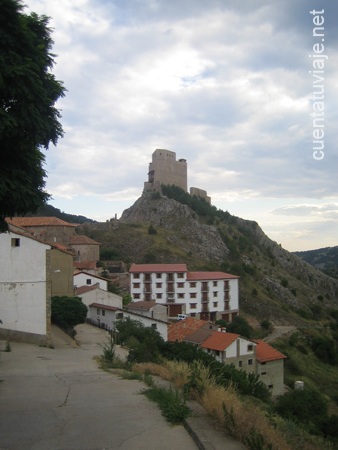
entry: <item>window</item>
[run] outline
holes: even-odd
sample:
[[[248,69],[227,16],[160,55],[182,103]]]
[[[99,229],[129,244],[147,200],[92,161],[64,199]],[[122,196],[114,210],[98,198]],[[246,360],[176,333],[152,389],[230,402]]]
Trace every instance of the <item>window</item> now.
[[[196,317],[196,313],[191,313],[190,316],[192,317]]]
[[[189,305],[191,309],[196,309],[197,308],[197,304],[195,303],[190,303]]]
[[[162,288],[162,283],[156,283],[156,288]]]
[[[218,283],[217,281],[213,281],[213,286],[216,287],[217,287]]]
[[[140,278],[140,274],[139,273],[135,273],[137,274],[134,274],[134,278],[139,279]]]
[[[151,281],[151,275],[149,274],[145,274],[145,280],[147,281]]]
[[[105,316],[105,310],[102,310],[102,316]]]
[[[196,282],[190,282],[190,287],[196,287]]]
[[[100,315],[100,309],[97,309],[97,315]]]
[[[213,292],[213,297],[217,297],[218,296],[218,292],[216,291]]]
[[[218,302],[213,302],[213,307],[216,307],[214,308],[218,307]]]
[[[157,329],[157,324],[151,324],[151,328],[156,329]]]
[[[91,285],[92,284],[92,280],[90,279],[86,279],[86,283],[87,285]]]
[[[182,273],[178,273],[177,276],[179,278],[184,278],[184,274]]]
[[[177,287],[180,288],[184,288],[184,283],[180,282],[178,284],[177,282]]]
[[[238,364],[239,367],[242,368],[242,361],[239,361]]]
[[[190,293],[190,298],[196,298],[196,293]]]
[[[251,359],[248,360],[248,365],[253,365],[253,360]]]
[[[157,293],[156,296],[157,299],[162,299],[162,293]]]
[[[134,299],[140,299],[140,294],[136,293],[138,294],[134,293],[136,294],[133,294]]]
[[[183,299],[184,299],[184,294],[183,293],[179,293],[178,296],[178,298]]]
[[[160,273],[156,273],[156,278],[161,278],[162,274]]]
[[[140,283],[133,283],[133,288],[140,288]]]
[[[11,241],[11,246],[14,247],[19,247],[20,245],[20,238],[12,238]]]
[[[262,372],[261,375],[266,375],[267,372]]]
[[[117,313],[116,315],[116,319],[123,319],[123,313]]]
[[[248,351],[253,351],[253,345],[251,344],[249,344],[247,348]]]

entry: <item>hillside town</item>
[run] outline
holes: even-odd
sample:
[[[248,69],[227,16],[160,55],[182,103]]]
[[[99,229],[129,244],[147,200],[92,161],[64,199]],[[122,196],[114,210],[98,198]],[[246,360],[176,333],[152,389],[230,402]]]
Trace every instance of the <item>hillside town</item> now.
[[[131,302],[124,306],[122,296],[108,290],[112,279],[100,268],[100,243],[88,237],[76,233],[77,225],[54,217],[15,217],[7,219],[10,232],[0,234],[1,259],[0,264],[0,298],[1,312],[0,337],[9,340],[15,340],[49,346],[53,345],[51,330],[51,298],[56,297],[79,297],[87,308],[87,322],[111,332],[117,320],[128,318],[141,322],[144,326],[156,329],[165,341],[185,341],[199,347],[224,364],[233,364],[236,368],[258,375],[274,397],[284,392],[284,375],[283,366],[286,356],[261,340],[252,340],[237,334],[227,332],[225,327],[216,326],[218,319],[230,324],[240,313],[239,296],[240,276],[219,271],[190,271],[186,264],[131,264],[129,270],[119,275],[126,279]],[[174,152],[155,150],[150,168],[150,178],[156,183],[151,186],[146,182],[146,189],[159,189],[161,180],[167,183],[177,161]],[[186,174],[182,181],[186,187]]]

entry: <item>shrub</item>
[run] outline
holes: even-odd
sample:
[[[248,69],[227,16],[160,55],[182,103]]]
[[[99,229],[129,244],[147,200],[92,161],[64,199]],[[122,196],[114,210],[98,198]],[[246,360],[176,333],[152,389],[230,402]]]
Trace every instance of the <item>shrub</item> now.
[[[311,347],[316,356],[323,362],[328,364],[335,365],[338,363],[338,355],[337,348],[336,344],[334,340],[329,338],[319,336],[312,339]]]
[[[103,351],[102,360],[103,364],[107,367],[112,367],[115,356],[115,344],[113,339],[113,335],[110,333],[108,338],[106,342],[100,345],[101,346]]]
[[[302,423],[311,429],[318,429],[318,425],[327,417],[328,406],[324,396],[318,392],[309,388],[306,388],[302,390],[295,390],[287,393],[277,398],[275,407],[276,412],[287,419],[292,419],[293,421]]]
[[[157,232],[154,226],[151,224],[148,228],[148,234],[155,235],[153,234],[157,234]]]
[[[161,410],[164,417],[170,422],[174,424],[180,423],[191,414],[190,408],[186,405],[186,401],[183,396],[179,391],[170,389],[166,389],[161,387],[153,387],[142,392],[147,396],[147,398],[157,403]]]
[[[79,297],[53,297],[51,307],[51,318],[52,322],[58,325],[63,328],[72,328],[77,325],[85,322],[87,314],[88,309],[86,305],[84,305]]]
[[[253,330],[251,326],[249,324],[246,319],[240,316],[236,316],[233,321],[226,326],[228,332],[240,334],[242,336],[250,339],[252,335]]]

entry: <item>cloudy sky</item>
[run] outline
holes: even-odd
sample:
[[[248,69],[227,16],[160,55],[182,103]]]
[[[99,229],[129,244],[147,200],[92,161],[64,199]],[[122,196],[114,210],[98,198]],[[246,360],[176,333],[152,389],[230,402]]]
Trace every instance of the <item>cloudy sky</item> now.
[[[215,206],[242,218],[257,221],[269,237],[291,251],[338,245],[338,149],[338,90],[338,2],[330,0],[207,0],[23,0],[27,11],[49,16],[55,42],[53,51],[57,56],[53,74],[66,85],[67,96],[59,102],[65,137],[46,152],[47,190],[53,197],[51,204],[67,213],[80,214],[101,221],[118,216],[141,195],[153,151],[160,147],[176,152],[177,158],[186,158],[188,163],[188,185],[207,190]]]

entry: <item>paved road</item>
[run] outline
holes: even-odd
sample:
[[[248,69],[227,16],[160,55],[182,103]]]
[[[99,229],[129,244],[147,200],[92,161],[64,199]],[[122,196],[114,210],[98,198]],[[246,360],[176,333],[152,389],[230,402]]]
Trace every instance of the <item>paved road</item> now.
[[[161,415],[156,405],[148,401],[140,392],[144,388],[143,384],[137,381],[124,380],[99,370],[93,357],[100,354],[101,350],[97,343],[105,339],[103,331],[86,325],[79,327],[77,338],[82,346],[76,346],[71,340],[64,340],[59,335],[55,336],[54,349],[50,349],[24,344],[11,343],[11,353],[0,353],[0,450],[106,450],[110,449],[129,450],[170,450],[175,449],[196,450],[196,445],[183,426],[170,426]],[[4,349],[4,343],[0,341],[0,348]]]

